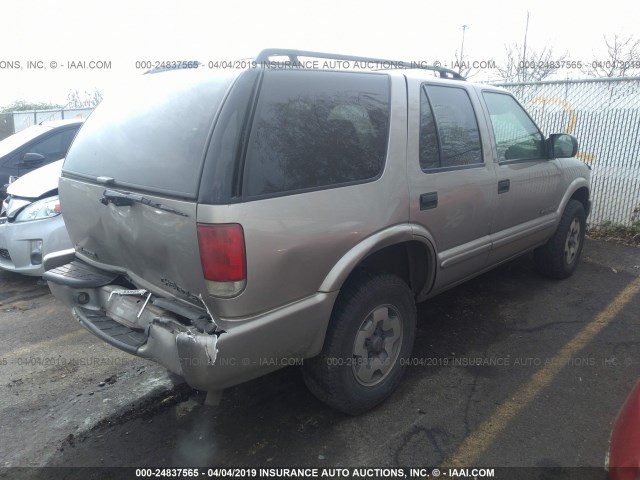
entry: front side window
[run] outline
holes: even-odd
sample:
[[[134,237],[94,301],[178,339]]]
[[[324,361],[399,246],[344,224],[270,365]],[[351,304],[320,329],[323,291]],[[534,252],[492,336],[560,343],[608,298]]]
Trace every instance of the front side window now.
[[[457,167],[480,164],[483,162],[479,130],[474,110],[468,95],[465,89],[456,87],[429,85],[423,85],[421,91],[421,118],[419,148],[421,169],[428,170],[436,168]]]
[[[488,109],[496,142],[498,162],[506,161],[539,159],[544,158],[544,138],[537,127],[524,110],[511,95],[484,91],[483,95]]]
[[[44,140],[35,144],[27,150],[28,152],[39,153],[45,157],[44,163],[49,163],[64,158],[77,131],[76,127],[72,129],[67,129],[56,132]]]
[[[382,170],[385,158],[389,124],[389,109],[390,93],[388,76],[381,74],[310,71],[267,71],[264,77],[247,146],[244,193],[249,197],[325,188],[366,181],[377,177]]]

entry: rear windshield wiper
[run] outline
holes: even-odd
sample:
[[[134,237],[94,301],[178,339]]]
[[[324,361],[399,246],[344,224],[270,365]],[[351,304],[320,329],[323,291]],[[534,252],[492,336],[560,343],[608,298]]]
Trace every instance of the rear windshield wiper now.
[[[188,215],[182,212],[162,204],[153,201],[141,195],[135,194],[128,192],[120,192],[106,189],[103,193],[103,197],[99,201],[104,205],[112,204],[117,207],[124,206],[131,206],[134,202],[149,206],[156,209],[183,216],[188,217]]]

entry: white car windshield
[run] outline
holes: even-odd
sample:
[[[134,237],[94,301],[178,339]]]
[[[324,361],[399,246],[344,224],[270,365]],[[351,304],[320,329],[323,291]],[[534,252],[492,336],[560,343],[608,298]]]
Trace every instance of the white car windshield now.
[[[14,134],[0,141],[0,157],[4,156],[28,142],[46,132],[51,130],[51,127],[39,125],[35,125]]]

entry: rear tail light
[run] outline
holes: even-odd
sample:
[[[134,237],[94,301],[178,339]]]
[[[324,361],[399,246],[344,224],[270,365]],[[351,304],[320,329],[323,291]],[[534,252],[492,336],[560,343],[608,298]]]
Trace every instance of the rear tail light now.
[[[197,224],[197,230],[200,256],[203,273],[206,281],[208,293],[213,296],[224,297],[232,297],[237,295],[243,290],[246,283],[246,256],[244,234],[241,224]]]

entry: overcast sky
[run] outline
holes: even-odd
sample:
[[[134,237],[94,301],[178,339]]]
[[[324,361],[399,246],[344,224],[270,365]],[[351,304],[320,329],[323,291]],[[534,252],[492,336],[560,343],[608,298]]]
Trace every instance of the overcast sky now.
[[[634,35],[638,29],[640,2],[616,0],[598,3],[597,9],[586,2],[562,2],[557,0],[503,1],[417,1],[333,0],[312,2],[280,0],[222,2],[194,0],[96,2],[84,0],[23,0],[4,3],[0,33],[0,106],[19,100],[65,103],[70,90],[90,91],[96,88],[106,95],[126,85],[126,79],[143,71],[136,69],[136,61],[195,60],[203,62],[251,57],[266,47],[283,47],[450,64],[461,47],[462,25],[467,25],[464,53],[469,60],[504,60],[504,43],[523,42],[527,11],[530,15],[528,45],[535,50],[551,45],[558,57],[566,51],[570,60],[591,61],[594,56],[605,59],[603,35]],[[111,69],[69,70],[67,61],[110,61]],[[26,69],[27,61],[41,61],[44,69]],[[484,72],[480,79],[493,76],[491,72]],[[51,62],[57,62],[57,68],[51,68]]]

